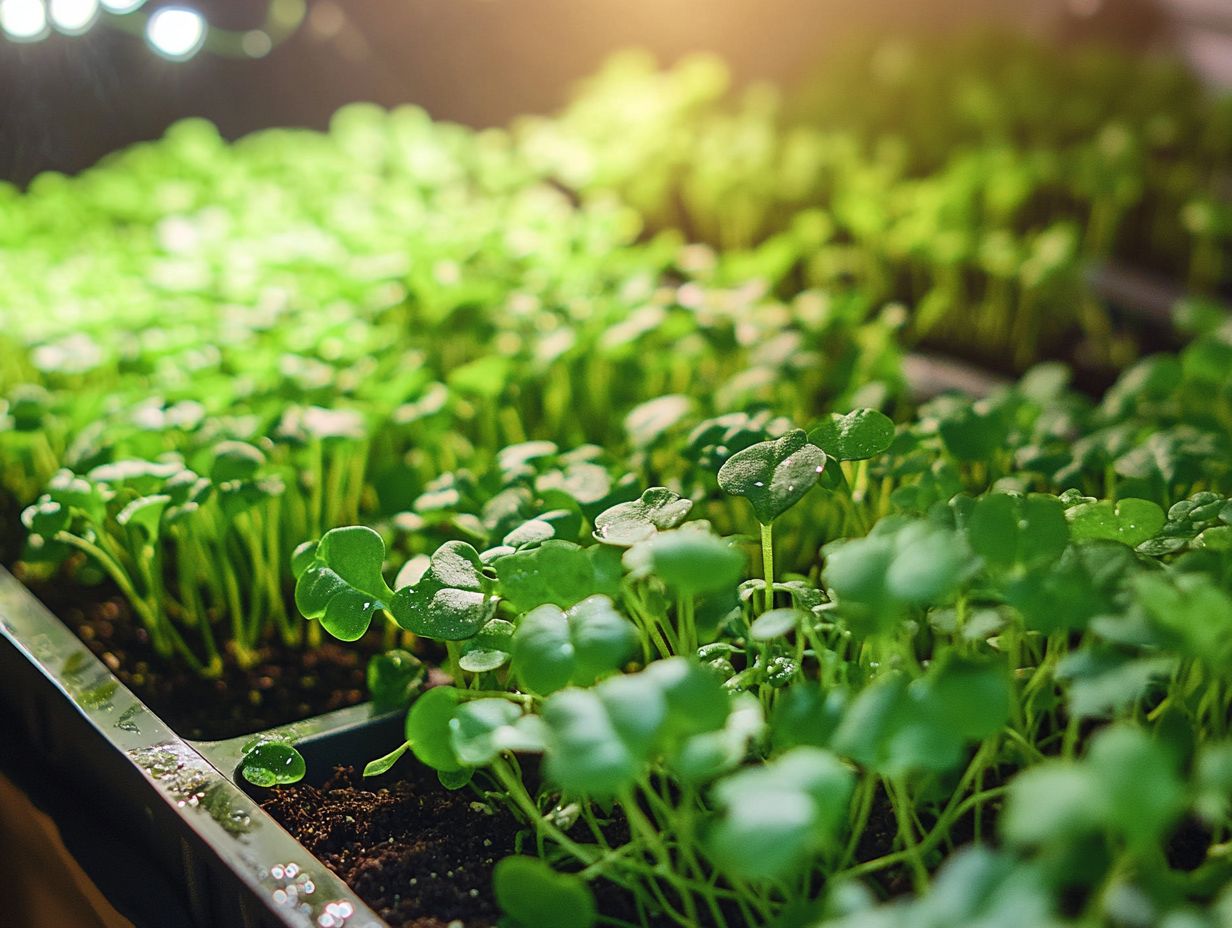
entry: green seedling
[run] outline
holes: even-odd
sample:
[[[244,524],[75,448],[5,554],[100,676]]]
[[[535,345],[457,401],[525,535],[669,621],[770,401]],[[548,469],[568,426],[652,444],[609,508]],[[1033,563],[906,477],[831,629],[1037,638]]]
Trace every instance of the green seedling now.
[[[774,573],[772,523],[800,500],[818,482],[826,462],[826,453],[809,442],[806,432],[797,429],[774,441],[755,444],[731,456],[721,467],[718,474],[719,485],[728,495],[745,497],[752,507],[761,529],[761,546],[766,589],[765,607],[768,612],[774,605]]]

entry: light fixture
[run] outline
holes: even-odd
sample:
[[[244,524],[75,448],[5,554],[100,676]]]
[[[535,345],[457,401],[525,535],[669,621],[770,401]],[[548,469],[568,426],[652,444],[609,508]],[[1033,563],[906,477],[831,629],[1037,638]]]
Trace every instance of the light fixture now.
[[[28,42],[44,38],[48,32],[47,12],[42,0],[0,0],[0,28],[9,39]]]
[[[157,10],[147,22],[146,37],[151,47],[159,54],[168,59],[182,61],[192,57],[204,44],[208,27],[202,15],[195,10],[184,7],[168,7]]]
[[[98,17],[99,11],[99,0],[50,0],[48,8],[51,22],[58,31],[70,35],[80,35],[87,31]]]
[[[262,58],[295,33],[307,16],[306,0],[263,0],[267,4],[264,22],[258,27],[245,30],[232,30],[211,27],[204,14],[183,0],[171,6],[148,8],[147,0],[0,0],[0,38],[20,42],[35,42],[47,37],[53,29],[70,36],[83,36],[97,23],[133,35],[143,34],[150,48],[163,58],[175,61],[187,61],[208,45],[211,54],[224,57]],[[322,7],[334,8],[323,0]]]

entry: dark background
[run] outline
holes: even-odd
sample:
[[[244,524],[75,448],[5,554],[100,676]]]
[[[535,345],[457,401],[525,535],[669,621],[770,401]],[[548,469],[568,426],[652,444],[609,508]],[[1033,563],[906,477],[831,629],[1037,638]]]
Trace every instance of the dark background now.
[[[204,53],[184,64],[163,61],[141,39],[99,24],[79,38],[56,35],[31,45],[0,40],[0,178],[23,184],[41,170],[77,171],[130,142],[158,137],[177,117],[207,116],[230,138],[270,125],[324,127],[330,114],[345,102],[419,103],[436,117],[482,126],[500,124],[520,113],[550,111],[563,103],[573,82],[594,71],[611,52],[631,46],[648,47],[665,63],[697,49],[721,52],[739,78],[790,79],[853,32],[907,31],[915,34],[991,24],[1067,39],[1097,34],[1135,42],[1167,40],[1166,18],[1150,0],[309,0],[308,15],[300,30],[263,60],[224,58]],[[266,0],[185,0],[218,26],[240,30],[259,26],[265,18]],[[151,0],[143,14],[168,1]]]

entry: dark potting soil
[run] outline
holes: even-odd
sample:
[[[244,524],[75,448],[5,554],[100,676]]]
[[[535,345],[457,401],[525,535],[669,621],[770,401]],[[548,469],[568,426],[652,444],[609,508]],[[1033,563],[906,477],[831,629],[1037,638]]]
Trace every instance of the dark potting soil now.
[[[112,672],[181,737],[199,740],[220,740],[268,729],[362,702],[367,696],[365,674],[368,657],[380,650],[379,634],[347,645],[327,639],[318,648],[291,649],[275,638],[262,646],[257,664],[246,670],[227,658],[222,676],[209,680],[185,668],[172,666],[155,652],[145,629],[135,620],[126,599],[105,587],[85,588],[61,580],[45,583],[29,583],[32,592],[79,636],[88,649],[102,660]]]
[[[339,767],[321,787],[302,784],[268,790],[261,805],[312,853],[341,878],[392,928],[443,928],[460,923],[465,928],[493,928],[501,915],[492,890],[492,875],[496,862],[517,852],[521,825],[507,809],[482,804],[473,790],[445,791],[430,768],[405,762],[398,767],[399,779],[364,780],[352,767]],[[615,885],[599,882],[591,884],[599,909],[606,914],[632,922],[638,921],[631,899]]]
[[[466,928],[490,928],[501,914],[490,887],[495,861],[514,853],[519,823],[505,810],[476,811],[476,796],[471,790],[447,791],[437,783],[434,772],[418,765],[404,764],[412,771],[404,778],[382,787],[367,786],[352,768],[339,768],[323,786],[298,785],[273,789],[261,805],[394,928],[444,928],[459,919]]]

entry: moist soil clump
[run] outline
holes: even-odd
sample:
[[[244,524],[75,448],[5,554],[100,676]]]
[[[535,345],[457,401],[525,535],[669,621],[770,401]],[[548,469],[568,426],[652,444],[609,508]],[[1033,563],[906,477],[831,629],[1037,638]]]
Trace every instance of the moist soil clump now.
[[[491,928],[501,915],[490,886],[495,862],[516,852],[516,836],[521,826],[506,810],[480,805],[472,790],[446,791],[436,780],[434,772],[415,765],[407,776],[377,788],[367,783],[351,768],[338,768],[324,786],[298,785],[273,789],[261,805],[317,857],[349,885],[381,918],[396,928],[443,928],[459,920],[467,928]]]
[[[172,666],[155,652],[145,629],[136,621],[125,599],[106,587],[84,588],[61,582],[32,583],[32,592],[73,630],[86,646],[131,690],[182,737],[198,740],[221,740],[298,721],[364,701],[367,697],[365,674],[367,658],[381,649],[377,634],[346,646],[328,639],[314,649],[289,648],[277,639],[268,641],[261,648],[257,664],[243,669],[228,658],[220,678],[206,679],[185,668]]]
[[[506,808],[483,803],[472,789],[448,791],[439,784],[434,771],[421,765],[405,763],[399,766],[400,778],[363,779],[352,767],[338,767],[322,787],[303,784],[267,790],[260,805],[361,897],[392,928],[446,928],[460,924],[466,928],[494,928],[501,914],[492,890],[492,874],[497,861],[519,851],[518,836],[523,827]],[[591,883],[600,912],[629,921],[637,921],[631,898],[617,886],[601,881]],[[522,836],[527,853],[533,846],[533,839]]]

